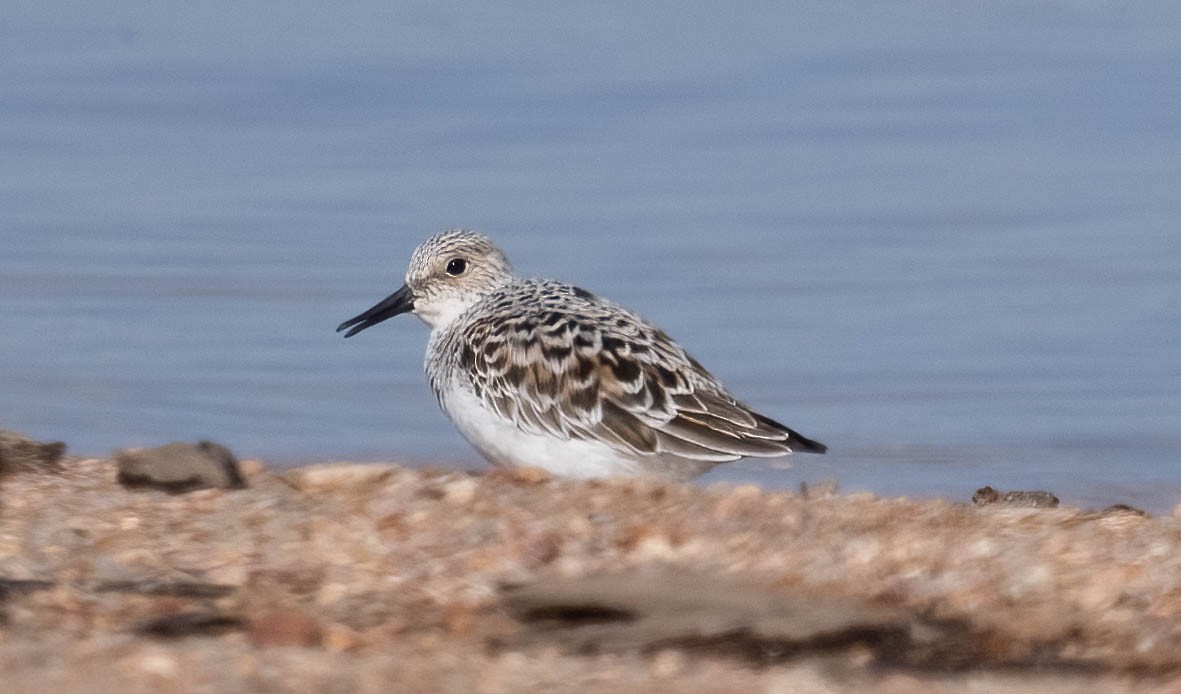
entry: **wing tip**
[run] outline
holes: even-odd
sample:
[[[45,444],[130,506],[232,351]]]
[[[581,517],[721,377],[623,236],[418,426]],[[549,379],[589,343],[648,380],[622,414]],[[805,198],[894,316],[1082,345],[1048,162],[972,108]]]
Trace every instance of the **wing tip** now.
[[[752,411],[755,417],[763,423],[775,428],[787,434],[787,439],[783,442],[791,452],[802,452],[818,454],[825,454],[828,450],[827,445],[809,438],[773,419]]]
[[[789,437],[786,443],[793,452],[802,452],[818,454],[825,454],[828,450],[827,445],[800,435],[799,433],[789,429]]]

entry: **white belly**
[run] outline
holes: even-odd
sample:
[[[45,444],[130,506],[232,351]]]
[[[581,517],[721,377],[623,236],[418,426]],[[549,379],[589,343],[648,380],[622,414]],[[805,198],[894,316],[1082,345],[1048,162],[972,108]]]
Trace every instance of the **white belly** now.
[[[441,399],[443,408],[464,437],[494,465],[509,467],[539,467],[559,476],[575,478],[591,478],[638,474],[642,472],[636,461],[624,457],[605,444],[574,439],[564,439],[521,431],[516,425],[483,406],[474,393],[459,386],[443,393]]]

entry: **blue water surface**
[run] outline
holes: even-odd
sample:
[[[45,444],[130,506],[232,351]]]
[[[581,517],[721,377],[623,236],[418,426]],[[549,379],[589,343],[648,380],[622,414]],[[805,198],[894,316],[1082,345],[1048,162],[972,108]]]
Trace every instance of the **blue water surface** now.
[[[482,465],[434,404],[421,372],[426,326],[406,317],[344,342],[332,329],[398,286],[412,247],[442,227],[473,226],[497,238],[523,273],[564,278],[634,308],[665,328],[749,403],[832,447],[826,457],[795,456],[789,470],[754,461],[722,467],[706,477],[783,488],[834,478],[847,490],[967,499],[978,486],[1048,489],[1077,504],[1130,503],[1161,511],[1181,501],[1181,5],[1166,2],[821,3],[616,3],[587,5],[534,3],[157,3],[116,0],[101,4],[9,3],[0,14],[0,426],[67,441],[75,452],[100,456],[117,447],[212,437],[240,453],[284,464],[343,458]]]

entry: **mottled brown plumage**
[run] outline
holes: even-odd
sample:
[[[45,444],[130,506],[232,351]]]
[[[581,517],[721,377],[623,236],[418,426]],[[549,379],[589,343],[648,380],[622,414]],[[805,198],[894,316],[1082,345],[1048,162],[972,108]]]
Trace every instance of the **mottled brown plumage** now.
[[[611,474],[651,474],[681,478],[696,475],[714,465],[746,456],[773,457],[795,451],[824,452],[825,447],[758,413],[728,393],[724,386],[664,332],[626,309],[580,288],[550,280],[516,278],[502,253],[483,237],[471,232],[446,232],[427,241],[416,252],[406,279],[413,307],[433,328],[425,369],[442,406],[478,448],[497,464],[536,465],[582,476],[577,458],[556,464],[525,451],[537,436],[547,442],[582,442],[605,448],[602,456],[594,449],[544,446],[546,455],[604,457]],[[341,326],[357,325],[354,331],[380,321],[382,304]],[[483,439],[513,437],[519,451]],[[524,436],[494,432],[498,422]],[[458,258],[465,271],[452,276]],[[481,422],[466,426],[461,416]]]

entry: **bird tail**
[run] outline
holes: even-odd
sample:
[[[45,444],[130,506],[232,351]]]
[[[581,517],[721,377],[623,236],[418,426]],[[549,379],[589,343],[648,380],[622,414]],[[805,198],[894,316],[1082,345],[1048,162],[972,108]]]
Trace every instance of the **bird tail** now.
[[[828,450],[826,445],[817,441],[810,439],[800,434],[794,430],[768,417],[752,412],[757,419],[766,424],[785,432],[788,436],[786,444],[792,452],[805,452],[819,454],[823,454]]]

